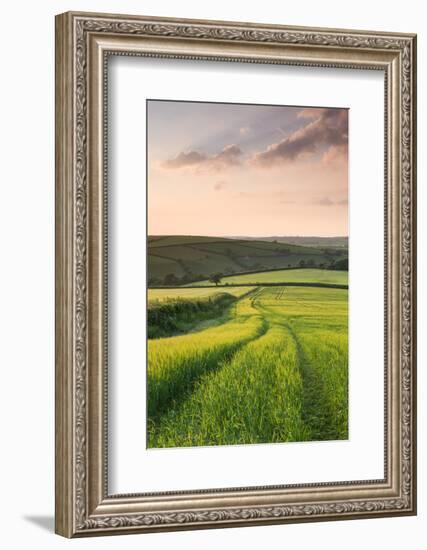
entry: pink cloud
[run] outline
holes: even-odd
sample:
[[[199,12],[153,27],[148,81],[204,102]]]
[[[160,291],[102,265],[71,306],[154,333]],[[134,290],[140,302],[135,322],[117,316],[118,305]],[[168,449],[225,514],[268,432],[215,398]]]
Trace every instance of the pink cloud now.
[[[164,161],[161,166],[166,169],[171,169],[192,168],[197,170],[220,171],[230,167],[240,165],[243,154],[242,150],[235,144],[225,146],[219,153],[210,156],[197,151],[181,152],[175,157]]]
[[[265,150],[254,154],[250,162],[259,167],[267,167],[295,160],[298,158],[316,153],[318,151],[326,148],[325,156],[332,149],[336,148],[336,152],[342,153],[347,150],[348,138],[348,121],[347,110],[341,109],[305,109],[297,116],[313,120],[289,135],[278,142],[270,145]]]

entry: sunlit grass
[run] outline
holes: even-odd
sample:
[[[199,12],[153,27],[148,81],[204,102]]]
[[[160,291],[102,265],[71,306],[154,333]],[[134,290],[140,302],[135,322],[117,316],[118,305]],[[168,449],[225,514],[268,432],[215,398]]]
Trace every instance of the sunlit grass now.
[[[295,287],[261,287],[231,304],[228,314],[228,321],[217,327],[182,336],[150,340],[148,355],[148,446],[153,447],[169,447],[318,440],[348,439],[348,291],[342,289]]]
[[[215,318],[222,322],[228,321],[227,313],[231,311],[232,304],[237,303],[238,298],[244,295],[250,295],[256,293],[256,287],[243,287],[241,288],[231,288],[230,292],[219,289],[169,289],[149,290],[149,297],[147,313],[148,329],[148,339],[156,338],[188,333],[203,322],[211,321]]]
[[[158,301],[161,302],[169,300],[187,300],[211,297],[218,293],[226,293],[236,297],[239,297],[248,292],[248,287],[217,288],[216,287],[208,288],[175,288],[167,289],[169,288],[157,289],[148,289],[148,302],[150,303]]]
[[[173,410],[163,417],[158,427],[150,433],[150,446],[159,447],[182,446],[215,445],[292,441],[308,440],[309,432],[302,420],[303,384],[298,365],[296,345],[285,329],[276,327],[271,329],[263,336],[243,347],[230,362],[225,361],[219,370],[200,379],[192,395],[178,411]]]
[[[325,269],[307,268],[303,269],[288,269],[249,273],[245,274],[226,276],[222,278],[221,284],[253,284],[280,283],[294,282],[295,283],[308,283],[337,284],[348,285],[348,271],[338,271]],[[212,284],[207,280],[191,283],[196,286],[199,285],[207,285]]]
[[[197,333],[174,337],[151,340],[148,343],[148,413],[149,419],[153,420],[168,408],[174,408],[177,402],[181,401],[192,388],[195,380],[210,370],[218,368],[221,362],[230,358],[235,351],[248,342],[261,334],[265,329],[265,322],[261,316],[255,312],[240,316],[237,320]]]

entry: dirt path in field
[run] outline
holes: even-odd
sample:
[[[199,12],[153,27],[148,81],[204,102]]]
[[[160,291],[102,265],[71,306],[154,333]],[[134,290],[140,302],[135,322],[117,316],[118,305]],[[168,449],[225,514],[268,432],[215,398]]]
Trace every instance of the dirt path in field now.
[[[323,382],[311,365],[303,349],[296,333],[285,316],[282,317],[277,311],[277,307],[283,307],[283,304],[277,304],[284,298],[285,288],[279,287],[274,297],[264,304],[261,295],[255,306],[264,318],[269,317],[271,323],[280,325],[288,330],[289,337],[293,339],[297,351],[298,363],[303,383],[303,399],[301,416],[304,423],[311,432],[310,440],[318,440],[323,432],[324,426],[326,419],[321,417],[318,412],[322,409],[319,405],[323,402]],[[274,311],[269,311],[269,308],[274,308]]]
[[[299,366],[303,382],[303,390],[302,419],[311,432],[310,441],[317,441],[325,439],[325,433],[327,433],[327,427],[331,425],[330,416],[325,408],[325,399],[326,389],[324,386],[324,381],[310,362],[302,347],[300,340],[292,327],[287,323],[288,330],[296,345]]]

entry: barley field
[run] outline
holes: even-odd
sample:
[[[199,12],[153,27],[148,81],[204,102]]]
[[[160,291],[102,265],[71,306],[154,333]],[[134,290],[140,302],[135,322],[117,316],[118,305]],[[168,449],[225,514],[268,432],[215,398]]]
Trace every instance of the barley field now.
[[[244,286],[240,287],[217,288],[213,286],[210,288],[170,288],[148,289],[148,302],[152,303],[157,301],[162,302],[170,300],[184,300],[206,298],[210,298],[219,293],[220,292],[225,292],[233,296],[240,297],[248,292],[248,288]]]
[[[195,321],[190,330],[182,334],[148,339],[148,429],[147,446],[156,448],[306,441],[342,440],[348,438],[348,293],[347,289],[288,286],[265,286],[261,285],[229,296],[215,326],[208,326],[195,315]],[[182,289],[190,292],[179,304],[186,300],[211,299],[209,294],[195,295],[190,293],[209,289]]]

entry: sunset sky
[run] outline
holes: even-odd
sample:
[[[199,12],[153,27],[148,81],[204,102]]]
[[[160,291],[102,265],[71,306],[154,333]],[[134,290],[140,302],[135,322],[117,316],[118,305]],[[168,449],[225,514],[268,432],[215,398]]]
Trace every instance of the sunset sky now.
[[[182,102],[149,100],[147,105],[148,127],[148,233],[152,235],[273,236],[348,236],[348,111],[344,109]]]

